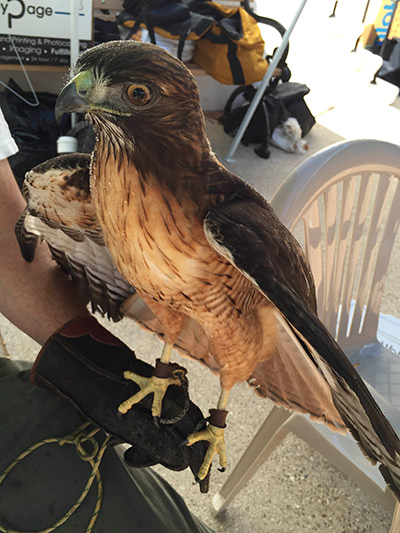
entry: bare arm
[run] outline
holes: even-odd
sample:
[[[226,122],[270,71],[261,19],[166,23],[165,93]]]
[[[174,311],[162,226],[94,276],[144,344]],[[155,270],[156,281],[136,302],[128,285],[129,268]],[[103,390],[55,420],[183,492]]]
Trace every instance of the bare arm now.
[[[43,244],[39,246],[33,263],[28,263],[22,258],[14,231],[15,223],[25,207],[25,203],[19,190],[7,160],[3,159],[0,163],[0,312],[19,328],[42,345],[51,334],[68,321],[77,316],[88,314],[73,285],[51,259],[47,246]]]

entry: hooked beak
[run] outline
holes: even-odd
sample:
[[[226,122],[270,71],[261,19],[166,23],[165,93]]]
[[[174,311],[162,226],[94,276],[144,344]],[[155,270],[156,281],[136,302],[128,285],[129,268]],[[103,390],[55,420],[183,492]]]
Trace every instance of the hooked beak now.
[[[60,125],[64,113],[69,113],[74,112],[83,113],[89,110],[90,107],[87,98],[89,94],[89,90],[91,87],[91,73],[87,71],[79,74],[67,85],[64,88],[58,96],[55,106],[55,114],[56,122]]]

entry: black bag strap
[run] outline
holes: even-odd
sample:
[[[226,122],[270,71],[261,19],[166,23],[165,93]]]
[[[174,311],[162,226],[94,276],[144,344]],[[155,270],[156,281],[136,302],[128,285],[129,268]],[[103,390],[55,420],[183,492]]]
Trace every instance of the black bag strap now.
[[[178,46],[178,50],[177,54],[179,59],[182,59],[182,55],[185,42],[188,35],[190,31],[190,27],[191,25],[190,20],[189,18],[186,22],[182,23],[182,31],[179,38]]]
[[[154,30],[154,26],[145,21],[146,27],[149,33],[150,40],[152,44],[156,44],[155,34]]]
[[[211,27],[210,30],[204,34],[203,38],[208,39],[211,43],[216,44],[224,44],[228,46],[228,55],[227,53],[228,60],[231,70],[233,82],[234,85],[241,85],[245,83],[244,73],[239,59],[236,53],[238,47],[237,43],[232,40],[225,34],[225,30],[219,35],[214,34]]]
[[[147,14],[151,11],[151,8],[146,8],[141,10],[139,14],[136,16],[134,25],[129,29],[129,32],[127,38],[129,38],[133,35],[139,30],[142,23],[146,23]],[[151,34],[151,32],[149,28],[148,27],[150,37],[151,39],[153,34],[153,40],[154,38],[154,32],[153,29]],[[152,41],[154,45],[156,41]]]
[[[250,102],[254,96],[256,89],[251,84],[247,86],[242,86],[238,87],[233,91],[228,100],[224,108],[223,112],[223,116],[227,116],[231,112],[232,106],[234,102],[239,95],[243,94],[246,100]]]

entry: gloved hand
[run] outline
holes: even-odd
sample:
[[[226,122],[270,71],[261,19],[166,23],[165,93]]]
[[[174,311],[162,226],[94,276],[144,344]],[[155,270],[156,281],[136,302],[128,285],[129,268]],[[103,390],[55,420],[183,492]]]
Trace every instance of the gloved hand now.
[[[122,342],[99,324],[94,317],[81,317],[68,322],[47,341],[40,352],[33,367],[31,377],[32,383],[54,391],[73,402],[79,411],[88,419],[121,442],[127,442],[133,446],[125,453],[125,459],[130,466],[148,466],[159,463],[173,470],[182,470],[189,466],[195,476],[203,460],[207,447],[204,441],[190,447],[178,445],[205,420],[200,410],[191,400],[185,415],[178,421],[171,424],[155,425],[151,413],[151,398],[145,398],[122,416],[118,411],[119,404],[138,391],[138,387],[134,382],[124,379],[123,374],[126,369],[148,377],[153,374],[153,367],[135,357],[134,353]],[[170,386],[163,400],[162,418],[171,419],[179,416],[186,401],[185,392],[181,386]],[[208,477],[200,483],[200,492],[208,492]]]

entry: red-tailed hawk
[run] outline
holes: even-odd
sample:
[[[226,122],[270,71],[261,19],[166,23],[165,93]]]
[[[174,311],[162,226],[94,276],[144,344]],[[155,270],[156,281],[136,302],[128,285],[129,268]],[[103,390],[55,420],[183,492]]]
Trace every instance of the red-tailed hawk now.
[[[220,376],[221,393],[206,430],[189,437],[188,446],[199,439],[210,441],[209,453],[198,474],[200,480],[207,474],[214,453],[219,453],[222,468],[226,465],[224,430],[228,396],[235,383],[247,380],[261,396],[267,396],[280,405],[305,413],[339,430],[347,426],[367,456],[380,463],[383,476],[399,497],[400,493],[400,442],[354,368],[318,318],[312,274],[300,246],[280,222],[267,202],[246,183],[223,167],[212,152],[207,137],[196,84],[192,75],[180,61],[154,45],[126,41],[108,43],[89,50],[78,59],[74,79],[61,91],[55,111],[59,117],[65,112],[84,112],[94,126],[97,136],[90,172],[91,209],[95,211],[100,229],[85,228],[84,234],[101,234],[118,272],[137,292],[128,297],[122,308],[164,339],[165,347],[153,377],[146,380],[134,375],[125,376],[140,383],[143,391],[119,406],[122,413],[146,394],[154,394],[153,415],[160,416],[163,390],[168,386],[170,353],[173,347],[203,362]],[[37,181],[33,173],[28,178],[34,188]]]

